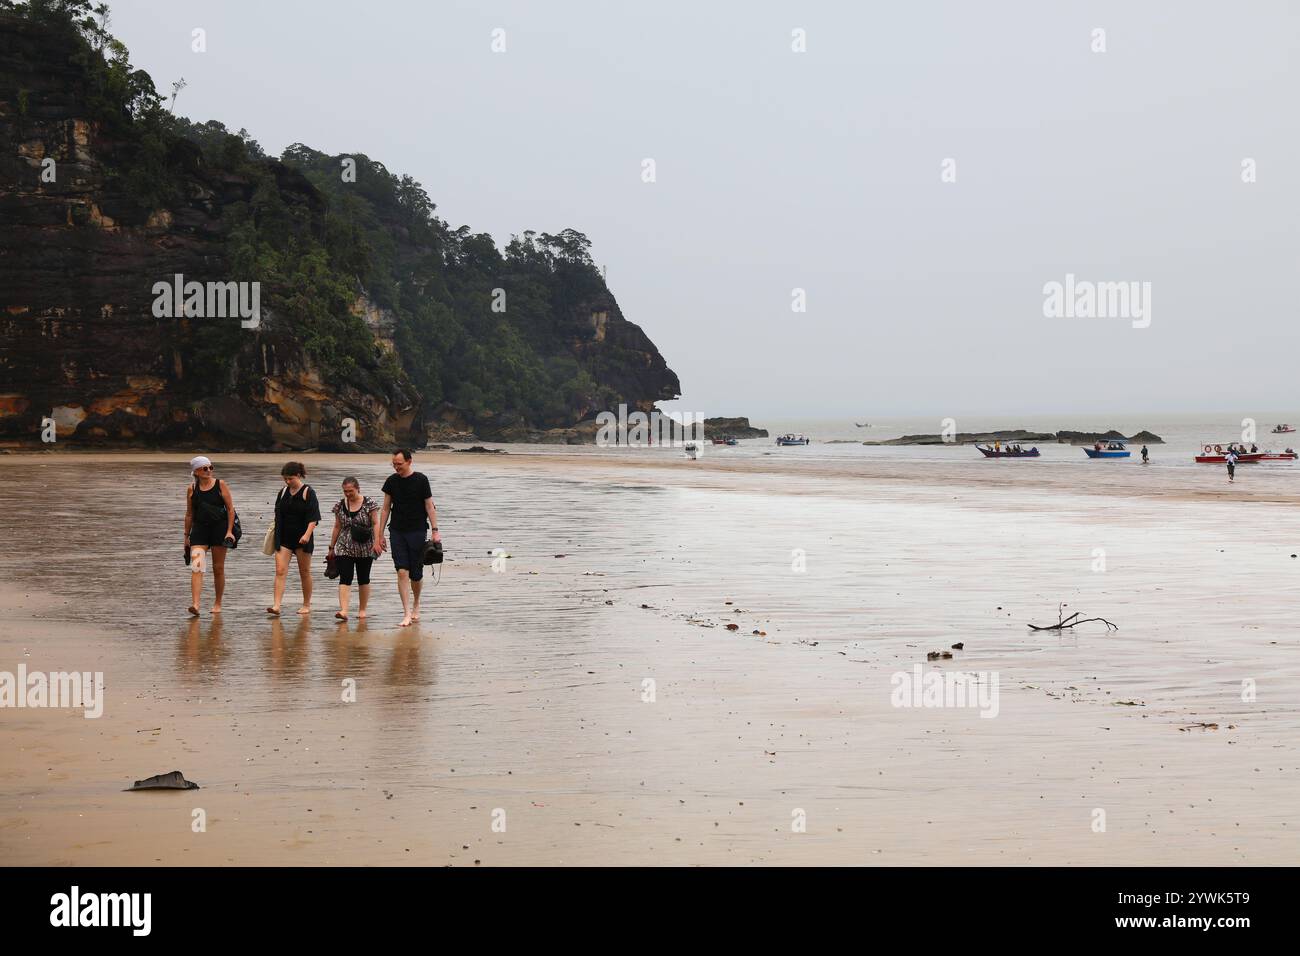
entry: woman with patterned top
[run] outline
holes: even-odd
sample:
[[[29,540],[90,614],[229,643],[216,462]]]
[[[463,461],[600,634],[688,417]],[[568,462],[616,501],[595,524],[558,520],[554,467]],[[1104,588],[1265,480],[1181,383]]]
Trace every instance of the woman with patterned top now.
[[[359,595],[359,618],[366,619],[370,585],[370,572],[374,557],[373,549],[377,525],[376,513],[381,509],[377,501],[361,494],[357,478],[349,476],[342,483],[344,498],[333,506],[335,521],[328,553],[334,557],[339,571],[339,610],[334,617],[347,621],[351,587],[355,570]]]

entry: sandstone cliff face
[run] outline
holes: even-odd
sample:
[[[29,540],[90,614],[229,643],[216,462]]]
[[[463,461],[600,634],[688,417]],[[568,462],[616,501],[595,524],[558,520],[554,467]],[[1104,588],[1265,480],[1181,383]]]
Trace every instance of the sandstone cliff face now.
[[[676,399],[681,392],[677,376],[667,366],[664,358],[641,328],[625,318],[613,296],[605,291],[582,303],[571,317],[574,332],[571,347],[575,355],[584,360],[597,360],[601,354],[616,350],[625,355],[635,356],[635,364],[622,372],[619,390],[623,395],[641,396],[630,402],[628,406],[649,413],[657,401]],[[583,420],[608,409],[590,406],[575,410],[575,420]]]
[[[221,448],[359,450],[427,441],[426,410],[436,435],[469,434],[500,440],[581,440],[574,427],[622,404],[644,411],[680,393],[679,381],[643,330],[624,317],[576,230],[512,238],[503,255],[492,237],[444,222],[420,184],[365,157],[332,157],[296,143],[273,161],[244,133],[173,116],[160,104],[149,79],[126,62],[126,50],[109,37],[0,12],[0,444],[38,444],[52,419],[60,442]],[[198,310],[157,311],[157,284],[259,284],[260,322],[227,313]],[[356,178],[340,177],[340,159],[353,160]],[[511,306],[498,312],[490,302],[508,290]]]
[[[182,273],[186,281],[231,281],[223,209],[251,197],[251,182],[206,170],[199,148],[183,141],[171,143],[166,162],[181,185],[181,199],[156,208],[143,205],[123,186],[130,155],[89,116],[85,73],[71,61],[67,39],[39,24],[0,13],[0,441],[39,444],[44,418],[56,421],[59,442],[165,444],[214,448],[341,447],[345,418],[355,421],[356,448],[404,443],[424,433],[418,396],[403,379],[378,388],[328,387],[288,326],[264,308],[258,329],[241,329],[238,318],[156,318],[153,284]],[[303,176],[281,163],[271,164],[283,202],[319,215],[325,201]]]
[[[585,365],[603,369],[600,383],[627,397],[627,409],[651,412],[657,401],[676,399],[681,391],[677,377],[642,328],[626,319],[613,296],[607,291],[600,291],[576,304],[561,320],[557,344]],[[432,441],[492,439],[496,441],[562,444],[591,444],[596,433],[595,417],[602,411],[618,411],[613,401],[603,401],[594,395],[575,396],[568,405],[563,424],[530,422],[518,412],[485,413],[472,418],[453,405],[444,402],[430,415],[429,436]],[[607,367],[607,357],[618,355],[617,369]]]

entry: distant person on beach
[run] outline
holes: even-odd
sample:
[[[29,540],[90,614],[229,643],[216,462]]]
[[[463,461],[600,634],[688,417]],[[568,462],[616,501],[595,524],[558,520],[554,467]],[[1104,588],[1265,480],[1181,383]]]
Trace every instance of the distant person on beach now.
[[[1235,481],[1235,466],[1237,462],[1237,455],[1230,446],[1227,454],[1225,458],[1228,476],[1230,482]]]
[[[313,533],[321,518],[317,496],[305,481],[306,470],[303,463],[290,461],[283,466],[281,473],[285,486],[278,494],[275,505],[275,574],[273,603],[266,612],[279,617],[290,562],[296,553],[303,599],[299,614],[309,614],[312,590],[310,561],[314,546]]]
[[[224,569],[227,549],[235,546],[234,530],[235,510],[228,485],[213,476],[214,466],[208,457],[197,456],[190,460],[190,473],[194,480],[187,492],[187,503],[184,524],[184,543],[191,572],[192,602],[187,611],[191,616],[198,617],[203,575],[209,553],[211,557],[215,595],[211,613],[221,613],[225,582]]]
[[[1141,450],[1141,455],[1143,463],[1148,463],[1149,459],[1149,454],[1148,449],[1146,445],[1144,445]]]
[[[424,547],[426,542],[426,529],[432,528],[432,540],[441,542],[429,480],[424,474],[413,470],[411,450],[399,447],[392,456],[393,474],[388,477],[383,486],[384,498],[381,516],[372,550],[377,557],[384,550],[383,531],[392,516],[390,532],[392,555],[398,578],[398,588],[404,612],[400,626],[407,626],[420,620],[419,605],[422,587]]]
[[[334,617],[347,621],[350,594],[355,570],[359,599],[359,618],[366,619],[370,585],[370,571],[375,555],[373,550],[378,524],[376,515],[381,506],[371,497],[361,495],[358,478],[348,476],[342,483],[344,498],[333,506],[335,521],[328,552],[335,559],[339,574],[339,610]]]

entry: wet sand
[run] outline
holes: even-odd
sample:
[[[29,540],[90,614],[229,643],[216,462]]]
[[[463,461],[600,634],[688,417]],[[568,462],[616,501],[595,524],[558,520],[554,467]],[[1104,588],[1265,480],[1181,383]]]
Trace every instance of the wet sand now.
[[[282,456],[215,456],[245,522],[245,545],[233,556],[225,614],[185,621],[189,579],[179,555],[184,456],[59,454],[0,457],[0,483],[20,513],[39,516],[31,554],[0,551],[0,670],[104,670],[105,716],[89,721],[73,710],[0,709],[0,856],[13,863],[90,864],[978,864],[1285,864],[1297,859],[1300,648],[1293,621],[1297,549],[1292,473],[1242,470],[1232,487],[1218,470],[1027,468],[1023,462],[806,461],[778,456],[686,462],[670,451],[593,455],[552,448],[492,456],[425,452],[416,463],[432,477],[449,559],[417,628],[402,629],[390,562],[377,561],[372,619],[334,622],[334,588],[317,574],[313,616],[266,619],[271,561],[257,552]],[[969,708],[893,707],[891,676],[919,664],[925,672],[996,672],[1000,691],[996,718]],[[328,503],[342,475],[355,472],[372,494],[388,472],[385,456],[306,456],[310,481]],[[202,786],[195,792],[122,793],[132,780],[178,768]],[[1055,619],[1058,602],[1119,625],[1089,624],[1060,636],[1024,627]],[[356,680],[356,702],[340,700],[345,680]],[[192,830],[194,809],[206,811],[206,833]],[[950,661],[925,658],[960,641]]]

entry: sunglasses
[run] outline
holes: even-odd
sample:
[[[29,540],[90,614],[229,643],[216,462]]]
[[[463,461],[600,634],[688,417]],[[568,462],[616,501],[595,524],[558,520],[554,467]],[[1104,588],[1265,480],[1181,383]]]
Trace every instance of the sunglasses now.
[[[213,465],[206,466],[202,466],[195,470],[202,471],[210,471],[214,470],[215,466]]]

